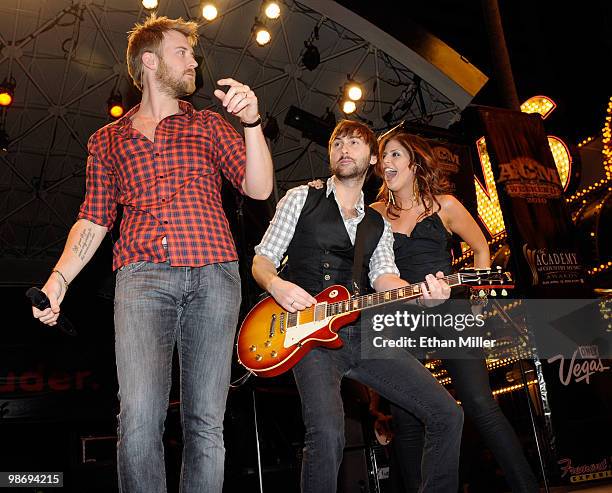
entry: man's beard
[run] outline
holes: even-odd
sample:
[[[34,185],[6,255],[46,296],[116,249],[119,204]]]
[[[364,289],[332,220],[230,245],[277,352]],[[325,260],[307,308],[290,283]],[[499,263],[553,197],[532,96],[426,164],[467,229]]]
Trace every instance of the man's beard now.
[[[350,166],[345,165],[335,164],[331,166],[331,172],[338,178],[342,180],[350,180],[363,178],[367,172],[369,167],[369,163],[361,163],[366,165],[361,165],[355,160]]]
[[[177,98],[192,94],[195,90],[195,77],[185,79],[184,75],[178,78],[173,77],[163,59],[161,57],[158,69],[155,75],[156,80],[161,91],[173,98]]]

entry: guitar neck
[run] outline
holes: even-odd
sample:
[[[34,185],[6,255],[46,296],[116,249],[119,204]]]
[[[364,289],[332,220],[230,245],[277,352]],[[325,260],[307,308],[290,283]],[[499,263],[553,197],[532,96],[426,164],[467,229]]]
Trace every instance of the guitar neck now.
[[[348,300],[328,304],[327,311],[328,316],[338,315],[374,307],[401,300],[406,300],[420,297],[422,294],[421,283],[416,283],[401,287],[360,296],[352,297]],[[451,288],[461,284],[461,273],[456,273],[442,278]]]

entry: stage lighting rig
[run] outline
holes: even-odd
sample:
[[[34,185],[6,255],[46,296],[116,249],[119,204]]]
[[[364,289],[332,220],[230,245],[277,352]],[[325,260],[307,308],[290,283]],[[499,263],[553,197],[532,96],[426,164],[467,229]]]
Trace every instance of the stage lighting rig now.
[[[345,96],[350,100],[357,101],[361,100],[363,93],[361,86],[349,77],[348,81],[345,85],[344,92]]]
[[[271,40],[271,34],[268,28],[261,21],[256,18],[253,27],[252,31],[255,36],[255,40],[259,46],[264,46],[268,44]]]
[[[112,118],[117,119],[121,117],[125,113],[125,109],[123,105],[122,97],[120,93],[112,93],[107,102],[107,109],[108,113]]]
[[[347,81],[341,89],[342,95],[340,103],[342,111],[346,114],[350,114],[356,111],[357,107],[357,103],[363,96],[363,90],[360,85],[351,78],[350,75],[347,75]]]
[[[213,2],[209,1],[203,1],[201,4],[202,16],[205,20],[210,21],[214,20],[218,15],[218,10],[216,6]]]
[[[279,2],[275,1],[269,1],[264,4],[264,12],[267,18],[273,20],[277,19],[280,15],[281,10],[280,9]]]
[[[16,80],[12,77],[6,77],[0,85],[0,107],[8,107],[12,105],[14,98],[14,92],[16,85]]]
[[[348,114],[350,114],[356,111],[356,105],[355,101],[351,100],[346,100],[342,102],[342,109],[343,113]]]

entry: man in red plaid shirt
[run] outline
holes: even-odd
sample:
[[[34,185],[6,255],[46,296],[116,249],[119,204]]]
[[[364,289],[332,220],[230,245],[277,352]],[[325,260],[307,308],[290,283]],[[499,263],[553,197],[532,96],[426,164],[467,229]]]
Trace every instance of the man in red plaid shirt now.
[[[216,112],[195,110],[192,105],[177,98],[195,92],[196,62],[192,51],[197,41],[197,23],[152,16],[130,33],[127,52],[128,70],[136,86],[142,90],[142,102],[123,117],[96,132],[89,140],[86,195],[63,252],[43,289],[52,307],[43,311],[33,308],[34,316],[46,324],[55,325],[68,285],[91,258],[116,219],[117,204],[124,206],[120,237],[114,247],[113,269],[117,269],[115,300],[116,355],[121,409],[118,418],[118,471],[120,492],[165,492],[166,486],[162,437],[169,396],[173,347],[177,344],[181,369],[181,412],[184,440],[181,492],[221,492],[223,480],[224,449],[222,427],[230,374],[230,365],[241,294],[236,250],[221,203],[222,174],[242,193],[256,199],[267,199],[272,189],[273,169],[271,157],[261,127],[257,98],[248,86],[229,78],[217,82],[228,89],[213,91],[228,112],[238,117],[244,128],[244,139]]]

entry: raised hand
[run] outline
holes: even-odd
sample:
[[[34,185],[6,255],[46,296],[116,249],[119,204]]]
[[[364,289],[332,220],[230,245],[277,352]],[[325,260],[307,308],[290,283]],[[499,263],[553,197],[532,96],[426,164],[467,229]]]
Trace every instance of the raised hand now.
[[[225,92],[219,89],[214,90],[214,94],[222,103],[229,113],[239,117],[243,123],[253,123],[259,117],[258,102],[257,98],[249,86],[230,78],[218,80],[217,83],[221,86],[229,86],[229,89]]]

